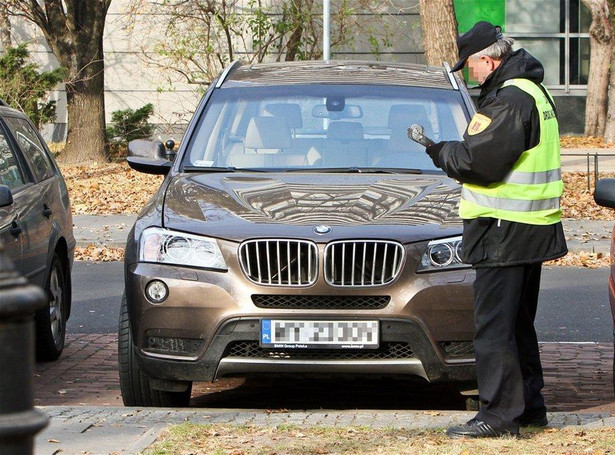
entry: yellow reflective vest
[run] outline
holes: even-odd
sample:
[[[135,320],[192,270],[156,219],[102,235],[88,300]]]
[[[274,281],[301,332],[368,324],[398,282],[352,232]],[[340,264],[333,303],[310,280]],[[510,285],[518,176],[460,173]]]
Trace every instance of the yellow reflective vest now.
[[[558,122],[552,104],[543,91],[532,81],[525,79],[512,79],[505,82],[501,87],[514,86],[533,96],[539,114],[540,134],[539,143],[534,147],[523,152],[503,181],[485,186],[470,184],[463,184],[459,212],[460,218],[467,219],[487,217],[535,225],[547,225],[556,223],[561,220],[560,198],[563,192],[563,184],[561,176],[561,167]]]

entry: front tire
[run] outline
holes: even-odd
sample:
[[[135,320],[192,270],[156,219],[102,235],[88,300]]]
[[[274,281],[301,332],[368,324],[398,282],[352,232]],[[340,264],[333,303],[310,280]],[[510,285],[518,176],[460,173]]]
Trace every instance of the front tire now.
[[[52,361],[58,359],[63,351],[66,333],[66,323],[68,311],[68,299],[70,295],[68,276],[62,261],[57,253],[54,253],[52,260],[49,274],[45,288],[45,293],[48,298],[47,306],[36,313],[36,358],[40,361]]]
[[[125,292],[122,298],[118,334],[118,359],[121,395],[125,406],[154,407],[185,407],[189,405],[192,387],[192,382],[188,385],[187,390],[180,392],[172,392],[156,390],[151,386],[149,377],[144,374],[139,368],[135,356],[135,350],[127,307]]]

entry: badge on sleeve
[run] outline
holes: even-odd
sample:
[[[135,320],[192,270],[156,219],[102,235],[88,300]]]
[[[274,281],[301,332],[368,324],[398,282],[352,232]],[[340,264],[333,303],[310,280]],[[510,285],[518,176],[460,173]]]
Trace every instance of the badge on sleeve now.
[[[469,125],[467,131],[470,136],[479,134],[485,130],[490,124],[492,120],[488,117],[480,113],[476,113],[471,120]]]

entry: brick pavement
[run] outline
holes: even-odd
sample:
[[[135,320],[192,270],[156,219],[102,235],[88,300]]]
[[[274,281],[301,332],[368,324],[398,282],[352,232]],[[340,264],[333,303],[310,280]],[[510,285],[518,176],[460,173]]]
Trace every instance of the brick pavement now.
[[[360,381],[345,383],[332,391],[330,382],[322,381],[311,387],[308,382],[283,385],[278,382],[274,388],[266,380],[245,382],[238,378],[220,380],[213,384],[203,383],[194,386],[192,406],[223,407],[249,407],[250,402],[257,407],[267,408],[266,404],[283,405],[287,397],[292,408],[303,409],[310,407],[320,407],[334,398],[333,407],[338,409],[363,407],[376,409],[380,403],[387,409],[428,409],[455,409],[464,403],[454,400],[452,393],[442,396],[442,388],[436,387],[409,386],[408,382],[399,382],[393,387],[399,387],[388,394],[384,386],[374,390]],[[121,406],[117,368],[117,336],[96,334],[68,334],[64,353],[58,362],[36,363],[34,383],[35,391],[35,406]],[[541,343],[541,353],[545,376],[544,394],[550,411],[582,412],[615,414],[612,371],[613,347],[612,343]],[[302,396],[316,395],[315,401],[296,400],[298,386],[303,390]],[[371,395],[371,399],[362,399],[358,407],[352,398],[358,395],[364,396]],[[318,395],[322,395],[322,402],[318,402]],[[400,392],[406,397],[400,401]],[[453,402],[453,408],[445,405]],[[354,390],[345,390],[350,385]],[[440,401],[434,401],[439,395]]]

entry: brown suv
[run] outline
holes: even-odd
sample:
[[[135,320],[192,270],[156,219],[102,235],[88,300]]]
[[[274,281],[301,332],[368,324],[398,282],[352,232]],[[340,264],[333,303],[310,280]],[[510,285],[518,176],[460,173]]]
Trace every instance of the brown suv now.
[[[474,108],[462,81],[441,68],[416,65],[342,61],[231,65],[212,84],[200,104],[176,156],[159,142],[131,142],[129,162],[135,170],[167,175],[157,193],[145,207],[128,237],[125,264],[125,290],[119,326],[119,365],[123,403],[141,406],[188,405],[193,381],[211,381],[229,375],[272,374],[374,374],[415,376],[431,382],[455,382],[464,390],[475,388],[472,297],[473,271],[459,260],[462,227],[457,212],[461,186],[435,168],[421,146],[407,139],[407,127],[419,123],[435,141],[460,139]]]

